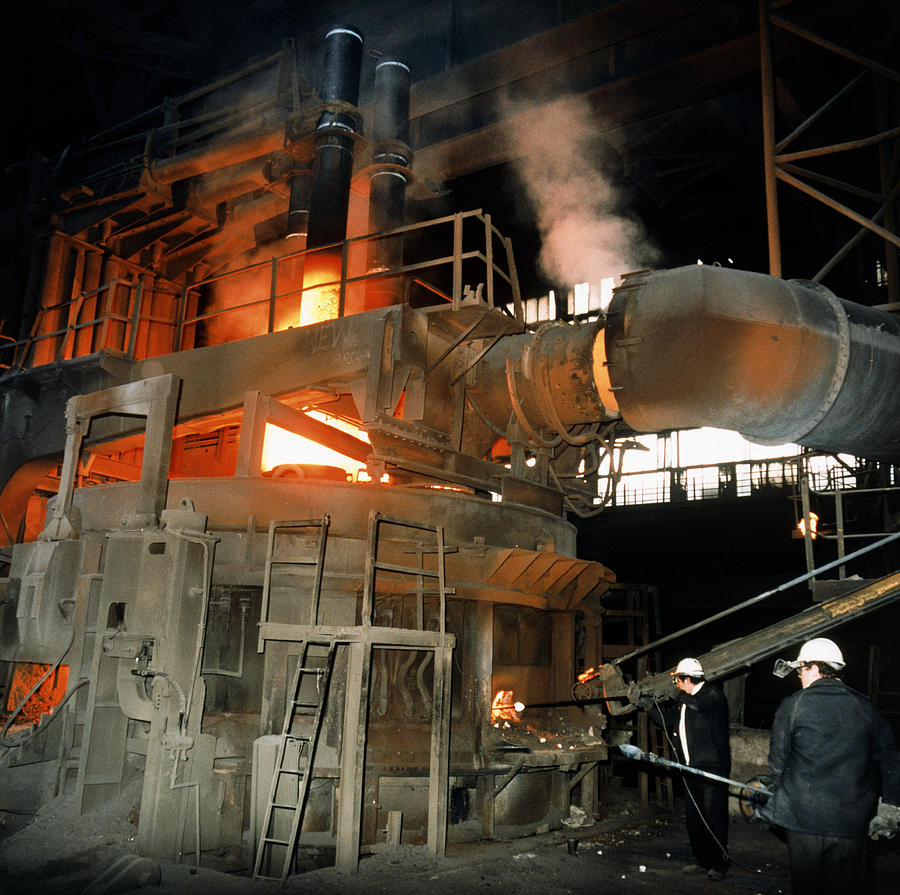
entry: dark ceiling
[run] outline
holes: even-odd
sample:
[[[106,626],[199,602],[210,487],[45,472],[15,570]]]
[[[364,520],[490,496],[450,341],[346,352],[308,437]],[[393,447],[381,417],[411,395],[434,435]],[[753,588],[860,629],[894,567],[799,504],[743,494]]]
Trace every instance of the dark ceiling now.
[[[588,208],[598,244],[612,241],[603,260],[613,275],[638,265],[674,266],[698,260],[768,271],[759,9],[751,0],[624,0],[617,2],[439,0],[301,4],[265,0],[207,5],[129,0],[33,0],[29,5],[0,2],[7,115],[0,160],[5,168],[2,202],[8,209],[23,186],[16,164],[34,152],[50,158],[96,133],[280,47],[286,37],[296,40],[299,69],[314,85],[323,33],[338,21],[362,28],[370,63],[364,68],[361,103],[367,103],[374,60],[387,53],[407,60],[413,72],[411,111],[417,182],[410,205],[416,217],[481,206],[513,240],[526,295],[573,279],[580,271],[539,261],[539,251],[557,237],[552,228],[577,205]],[[900,94],[895,66],[900,7],[895,0],[771,2],[776,140],[781,140],[858,77],[858,82],[790,144],[792,150],[828,146],[889,133],[889,139],[801,161],[818,189],[867,219],[878,213],[882,195],[897,183]],[[861,227],[782,180],[778,188],[784,277],[812,278]],[[843,297],[876,305],[889,301],[875,274],[897,257],[887,241],[869,233],[821,281]],[[877,220],[896,234],[890,204]],[[563,185],[575,187],[574,199],[563,199]],[[612,236],[596,219],[617,224]]]

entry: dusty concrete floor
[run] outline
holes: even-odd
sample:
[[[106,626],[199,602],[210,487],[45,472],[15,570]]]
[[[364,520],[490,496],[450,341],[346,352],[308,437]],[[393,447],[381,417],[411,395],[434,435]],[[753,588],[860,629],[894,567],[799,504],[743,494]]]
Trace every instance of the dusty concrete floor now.
[[[449,844],[445,859],[433,861],[419,848],[404,845],[399,851],[363,857],[357,876],[342,876],[329,867],[289,878],[287,891],[320,895],[409,892],[460,895],[476,892],[522,895],[541,892],[563,895],[611,892],[622,895],[653,892],[668,895],[696,895],[703,892],[727,891],[731,895],[776,895],[790,892],[785,844],[770,829],[735,818],[730,825],[730,850],[735,862],[724,881],[716,882],[680,872],[691,859],[680,813],[653,806],[641,810],[633,790],[616,788],[603,792],[602,819],[591,826],[560,830],[526,838]],[[134,854],[132,800],[126,793],[100,810],[79,818],[71,798],[50,803],[32,821],[0,841],[0,890],[8,895],[74,895],[85,892],[120,856]],[[219,895],[256,895],[284,890],[275,882],[250,880],[242,868],[234,865],[231,872],[162,863],[159,884],[144,891],[164,895],[212,893]],[[872,876],[860,888],[867,895],[895,895],[900,874],[900,840],[875,843],[876,861]],[[577,854],[569,855],[565,838],[578,838]],[[7,834],[15,819],[3,818]]]

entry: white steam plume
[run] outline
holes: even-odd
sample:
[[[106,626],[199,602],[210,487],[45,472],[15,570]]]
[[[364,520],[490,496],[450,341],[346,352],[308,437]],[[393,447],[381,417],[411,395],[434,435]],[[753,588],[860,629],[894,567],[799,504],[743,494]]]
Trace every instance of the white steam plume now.
[[[602,279],[653,264],[657,253],[647,240],[640,222],[627,215],[621,193],[600,168],[603,145],[602,126],[586,101],[576,97],[568,97],[541,108],[539,114],[526,113],[520,120],[527,119],[527,133],[520,133],[518,144],[527,148],[528,154],[518,160],[518,173],[533,205],[542,242],[539,262],[544,273],[556,282],[571,284],[586,282],[598,287]]]

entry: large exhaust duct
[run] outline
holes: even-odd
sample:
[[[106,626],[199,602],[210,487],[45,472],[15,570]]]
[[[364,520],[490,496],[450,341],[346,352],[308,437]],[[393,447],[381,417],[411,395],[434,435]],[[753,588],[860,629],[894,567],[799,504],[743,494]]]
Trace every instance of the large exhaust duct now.
[[[310,207],[307,247],[315,248],[340,242],[345,238],[353,163],[354,143],[359,130],[358,100],[363,38],[360,32],[354,28],[339,26],[331,29],[326,36],[324,70],[321,97],[325,107],[316,127],[316,151],[313,172],[313,186]]]
[[[888,314],[841,299],[817,284],[777,279],[766,275],[700,265],[653,273],[641,272],[627,276],[615,294],[608,313],[605,341],[609,386],[598,389],[634,430],[648,432],[707,426],[736,430],[750,440],[764,444],[795,443],[833,453],[841,452],[890,461],[900,460],[900,322]]]
[[[623,419],[636,432],[656,432],[707,426],[738,431],[751,441],[764,444],[797,443],[811,448],[896,462],[900,456],[900,322],[888,314],[838,298],[819,285],[777,279],[767,275],[699,265],[674,270],[628,274],[615,293],[606,321],[583,325],[545,324],[534,333],[507,336],[489,350],[478,366],[472,396],[481,414],[492,422],[493,429],[472,425],[464,436],[464,449],[477,455],[514,412],[525,435],[539,441],[587,424]]]

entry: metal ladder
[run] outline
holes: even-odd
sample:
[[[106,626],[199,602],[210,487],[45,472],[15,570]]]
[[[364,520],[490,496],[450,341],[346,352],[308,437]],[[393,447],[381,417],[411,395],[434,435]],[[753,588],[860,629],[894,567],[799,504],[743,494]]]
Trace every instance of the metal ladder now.
[[[446,547],[443,526],[430,525],[410,520],[387,516],[373,509],[369,514],[366,564],[362,606],[362,620],[365,625],[372,625],[375,605],[375,584],[378,571],[413,577],[416,585],[405,592],[416,598],[416,629],[425,631],[424,596],[437,596],[439,605],[437,618],[439,634],[444,634],[446,630],[446,596],[455,594],[455,588],[446,586],[445,559],[447,553],[456,553],[457,547]],[[405,566],[378,560],[379,550],[380,529],[382,525],[434,533],[435,543],[431,550],[419,545],[416,565]],[[426,552],[436,553],[436,570],[424,569],[423,557]],[[436,579],[436,587],[428,588],[425,582],[430,579]]]
[[[260,619],[260,633],[257,651],[262,652],[265,645],[265,629],[270,620],[270,602],[273,574],[276,566],[315,566],[310,605],[310,614],[307,624],[314,626],[318,623],[318,614],[324,565],[324,560],[328,530],[330,526],[330,516],[326,515],[319,519],[291,520],[281,521],[271,520],[269,525]],[[278,538],[279,533],[288,534],[292,531],[309,530],[314,533],[315,541],[312,558],[276,558]]]
[[[306,640],[301,643],[290,692],[253,871],[253,878],[279,879],[283,885],[290,871],[303,820],[318,740],[323,721],[337,644],[333,638],[319,637]],[[267,861],[272,862],[279,847],[285,849],[280,877],[262,872]],[[322,664],[313,664],[309,647],[313,644],[327,644],[328,650]],[[276,834],[274,824],[290,817],[290,830],[286,837]],[[303,683],[314,680],[314,699]]]
[[[319,735],[322,727],[337,645],[333,637],[312,634],[318,620],[326,541],[331,518],[327,515],[319,519],[270,521],[261,612],[260,651],[264,648],[263,626],[269,621],[270,597],[274,567],[278,565],[314,565],[314,576],[310,597],[309,634],[299,642],[297,662],[289,692],[270,789],[254,862],[253,878],[279,879],[283,885],[290,872],[303,820]],[[315,541],[312,559],[276,558],[278,534],[305,529],[314,531]],[[267,871],[280,847],[285,850],[280,876],[270,876]],[[310,645],[327,645],[327,654],[323,657],[310,655]],[[281,829],[290,817],[290,830],[285,838],[276,834],[275,825],[280,823]],[[315,682],[311,698],[309,682]]]

